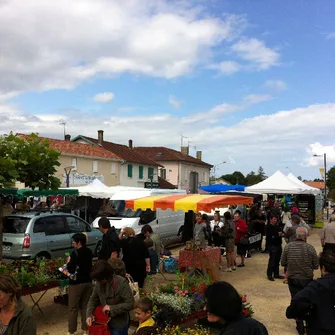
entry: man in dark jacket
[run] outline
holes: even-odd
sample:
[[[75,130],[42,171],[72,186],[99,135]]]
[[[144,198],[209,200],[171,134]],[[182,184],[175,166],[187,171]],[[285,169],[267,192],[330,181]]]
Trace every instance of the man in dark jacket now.
[[[278,225],[277,216],[273,215],[270,215],[270,224],[268,224],[266,232],[266,236],[267,246],[269,254],[269,260],[267,270],[267,276],[270,281],[274,281],[274,278],[283,279],[285,278],[279,275],[279,266],[282,253],[282,237],[283,235],[281,227]]]
[[[331,335],[335,334],[335,254],[326,250],[325,252],[321,253],[319,260],[322,277],[312,282],[302,290],[297,293],[292,300],[290,305],[287,309],[286,314],[287,318],[299,318],[307,320],[307,335]]]
[[[239,294],[233,286],[226,282],[217,282],[210,285],[206,290],[205,295],[207,299],[206,308],[208,322],[215,324],[215,328],[219,328],[221,330],[217,334],[224,335],[268,335],[266,327],[261,323],[254,319],[248,318],[245,317],[242,312],[242,300]]]
[[[101,217],[98,223],[99,227],[99,229],[103,234],[101,248],[98,254],[98,258],[103,260],[107,260],[114,257],[118,257],[118,256],[120,249],[120,242],[114,226],[112,227],[111,227],[109,219],[105,217]]]

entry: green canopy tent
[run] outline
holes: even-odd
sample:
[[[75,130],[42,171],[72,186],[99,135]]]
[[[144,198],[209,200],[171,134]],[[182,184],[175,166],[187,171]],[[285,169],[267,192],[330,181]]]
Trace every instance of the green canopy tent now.
[[[0,195],[7,196],[16,196],[17,194],[18,189],[14,188],[0,188]]]
[[[25,189],[21,189],[17,190],[17,195],[19,198],[22,197],[30,197],[35,196],[33,197],[46,196],[44,197],[53,196],[74,196],[79,194],[77,189],[71,189],[63,188],[65,189],[49,190],[39,190]]]

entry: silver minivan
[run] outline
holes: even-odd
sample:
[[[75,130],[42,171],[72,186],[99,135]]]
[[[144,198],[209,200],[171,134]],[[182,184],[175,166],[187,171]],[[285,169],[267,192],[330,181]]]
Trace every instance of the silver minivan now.
[[[96,254],[103,234],[98,230],[93,228],[86,222],[80,218],[71,214],[59,212],[31,212],[11,215],[4,218],[3,227],[3,259],[47,259],[60,257],[64,257],[65,253],[73,251],[71,236],[76,233],[87,232],[88,240],[87,246]]]

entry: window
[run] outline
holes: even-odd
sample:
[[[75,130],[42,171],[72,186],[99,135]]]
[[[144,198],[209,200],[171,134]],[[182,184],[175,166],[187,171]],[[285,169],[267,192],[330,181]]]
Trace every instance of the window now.
[[[128,177],[131,178],[132,178],[133,172],[133,166],[130,164],[128,164]]]
[[[51,216],[49,217],[41,218],[36,221],[34,227],[34,231],[38,229],[38,232],[45,232],[46,235],[53,235],[64,234],[68,233],[68,229],[66,228],[65,223],[62,216]],[[38,222],[41,220],[43,222]]]
[[[167,169],[163,168],[161,169],[160,170],[160,176],[162,179],[166,180],[166,170]]]
[[[72,161],[72,168],[73,166],[72,170],[77,170],[77,158],[73,158]]]
[[[156,219],[156,211],[153,211],[149,209],[147,209],[141,213],[140,220],[140,224],[145,225],[150,223]]]
[[[3,233],[17,234],[21,233],[25,233],[30,220],[29,218],[19,217],[12,217],[8,216],[4,218],[3,229]]]
[[[139,166],[139,179],[143,179],[143,166]]]
[[[116,174],[117,172],[117,164],[116,163],[112,163],[111,166],[111,172],[112,174]]]
[[[150,167],[148,169],[148,179],[153,179],[154,175],[154,168]]]
[[[95,160],[93,162],[93,173],[97,173],[98,171],[98,162],[99,161]]]
[[[90,228],[87,224],[78,218],[77,218],[70,216],[66,216],[67,224],[68,222],[69,232],[72,233],[78,233],[92,231],[88,228]]]

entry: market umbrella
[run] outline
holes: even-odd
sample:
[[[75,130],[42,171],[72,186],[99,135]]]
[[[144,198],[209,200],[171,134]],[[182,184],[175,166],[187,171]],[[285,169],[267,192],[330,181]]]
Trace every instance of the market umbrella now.
[[[171,195],[153,196],[130,200],[126,200],[126,207],[133,210],[140,209],[144,210],[149,209],[153,210],[160,209],[164,210],[169,209],[176,211],[181,210],[185,212],[192,211],[196,212],[200,211],[209,212],[213,209],[222,207],[226,207],[229,205],[249,205],[253,204],[253,198],[251,197],[227,195],[187,195]]]

